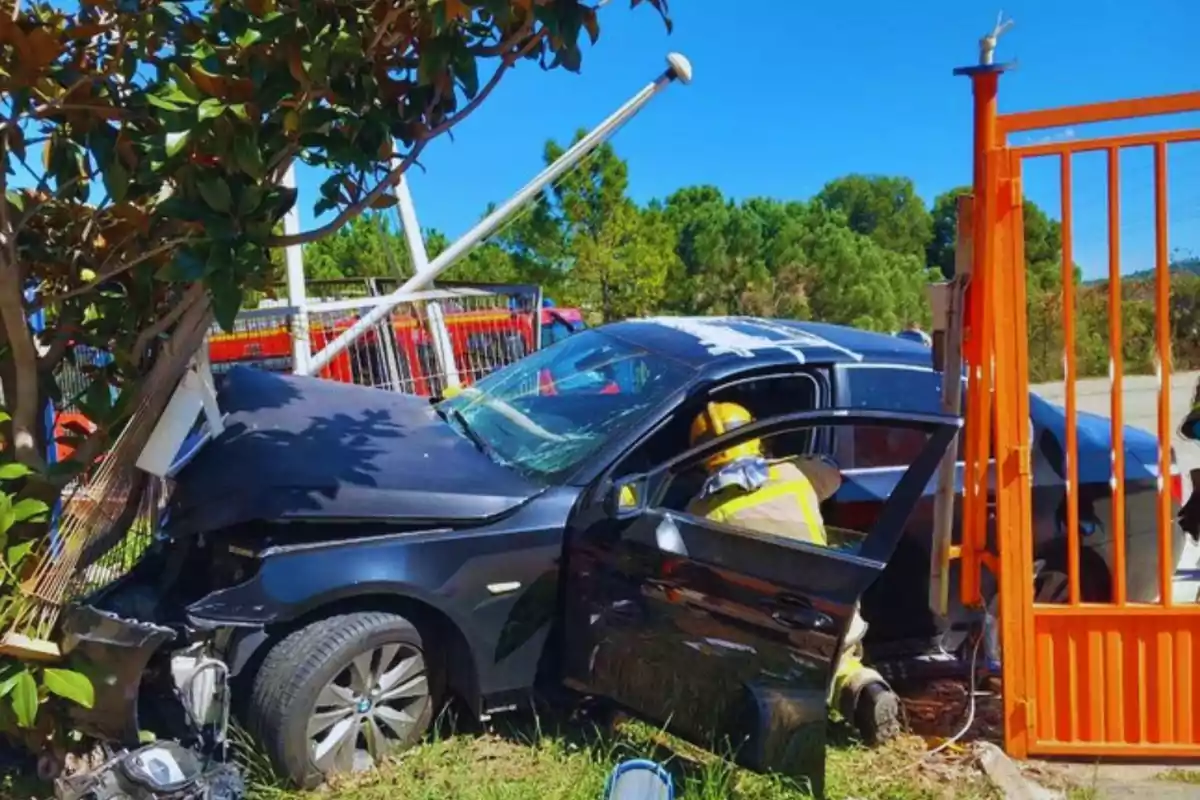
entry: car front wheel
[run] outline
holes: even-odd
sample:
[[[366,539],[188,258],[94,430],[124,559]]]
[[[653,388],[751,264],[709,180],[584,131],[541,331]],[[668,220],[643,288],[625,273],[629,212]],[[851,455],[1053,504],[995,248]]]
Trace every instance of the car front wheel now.
[[[431,722],[435,698],[427,662],[427,647],[416,627],[399,615],[377,612],[362,612],[329,617],[292,633],[271,649],[255,679],[247,715],[250,730],[287,778],[308,789],[332,774],[369,770],[379,765],[390,753],[413,745],[427,732]]]

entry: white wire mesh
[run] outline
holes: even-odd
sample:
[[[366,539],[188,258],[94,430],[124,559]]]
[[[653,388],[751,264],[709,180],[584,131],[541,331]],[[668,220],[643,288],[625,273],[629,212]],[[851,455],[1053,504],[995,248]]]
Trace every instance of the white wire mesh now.
[[[319,377],[421,396],[440,396],[449,384],[452,370],[461,385],[467,385],[537,349],[540,338],[540,293],[535,286],[488,286],[481,288],[464,284],[415,293],[412,300],[397,305],[378,325],[372,327],[322,369]],[[278,305],[241,313],[231,333],[214,328],[209,337],[209,353],[214,373],[223,373],[236,364],[283,372],[292,370],[291,339],[295,308]],[[308,335],[312,352],[319,352],[364,314],[386,300],[380,295],[393,289],[383,278],[308,286],[311,292],[328,299],[308,304]]]

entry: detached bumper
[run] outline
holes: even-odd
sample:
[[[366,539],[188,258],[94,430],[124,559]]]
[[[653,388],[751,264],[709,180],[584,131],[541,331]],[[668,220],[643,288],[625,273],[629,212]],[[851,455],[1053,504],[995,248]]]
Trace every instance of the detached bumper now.
[[[152,656],[164,644],[175,638],[175,632],[170,628],[129,619],[85,605],[72,605],[63,614],[63,651],[76,667],[91,677],[95,691],[95,702],[91,709],[71,705],[71,719],[80,732],[107,741],[130,745],[138,744],[138,701],[144,672]]]

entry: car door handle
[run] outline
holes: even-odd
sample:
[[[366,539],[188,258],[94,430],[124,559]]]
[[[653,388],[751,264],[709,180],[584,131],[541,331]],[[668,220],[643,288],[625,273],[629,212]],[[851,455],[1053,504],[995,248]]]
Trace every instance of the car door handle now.
[[[769,605],[772,619],[779,624],[790,628],[819,631],[832,631],[834,627],[834,621],[832,617],[813,608],[812,603],[806,598],[785,594],[777,596]]]

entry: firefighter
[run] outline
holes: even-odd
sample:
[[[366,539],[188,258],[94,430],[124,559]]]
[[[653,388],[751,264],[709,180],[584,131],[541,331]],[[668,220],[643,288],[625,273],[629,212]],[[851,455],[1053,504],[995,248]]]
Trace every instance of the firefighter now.
[[[841,484],[840,472],[829,463],[813,459],[793,460],[768,461],[763,452],[761,441],[754,438],[715,454],[705,462],[709,475],[698,496],[688,505],[689,514],[826,547],[829,543],[819,504],[834,493]],[[899,700],[881,676],[863,664],[861,643],[867,628],[856,607],[838,659],[829,699],[847,720],[853,721],[867,742],[873,744],[895,737],[900,731]],[[694,419],[689,436],[693,446],[754,421],[746,408],[732,402],[711,403]]]

